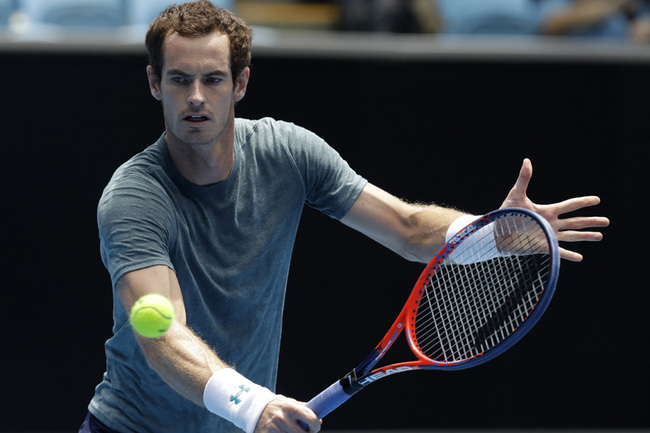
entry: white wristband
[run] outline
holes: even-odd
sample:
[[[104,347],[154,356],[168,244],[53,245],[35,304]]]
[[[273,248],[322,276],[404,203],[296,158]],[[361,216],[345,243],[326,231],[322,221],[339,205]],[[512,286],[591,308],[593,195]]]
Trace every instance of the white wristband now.
[[[474,233],[473,237],[457,246],[453,253],[449,256],[452,261],[458,264],[469,264],[492,259],[501,255],[494,242],[494,226],[491,224],[481,228]],[[446,233],[446,242],[468,225],[481,217],[473,215],[462,215],[452,222]]]
[[[203,397],[204,404],[209,411],[231,422],[248,433],[253,433],[260,417],[266,407],[276,396],[272,391],[252,382],[231,368],[223,368],[216,371],[206,384]]]
[[[473,215],[462,215],[454,220],[449,227],[446,233],[445,242],[449,242],[449,240],[461,230],[465,227],[479,218],[479,216]]]

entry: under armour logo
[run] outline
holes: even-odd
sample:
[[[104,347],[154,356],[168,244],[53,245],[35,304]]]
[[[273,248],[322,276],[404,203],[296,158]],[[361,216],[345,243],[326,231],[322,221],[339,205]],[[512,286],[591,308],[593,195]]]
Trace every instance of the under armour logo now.
[[[243,392],[248,392],[250,391],[250,387],[246,387],[243,385],[239,385],[239,390],[237,394],[230,397],[230,402],[234,401],[235,405],[239,404],[241,401],[240,396],[241,396]]]

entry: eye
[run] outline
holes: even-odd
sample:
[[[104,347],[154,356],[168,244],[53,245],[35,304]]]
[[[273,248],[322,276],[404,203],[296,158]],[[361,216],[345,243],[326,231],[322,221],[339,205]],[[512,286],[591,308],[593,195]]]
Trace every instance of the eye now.
[[[214,76],[209,76],[205,80],[207,84],[217,84],[221,82],[222,80],[222,78],[220,77]]]
[[[184,76],[174,76],[170,78],[170,81],[175,84],[185,84],[189,82],[189,78]]]

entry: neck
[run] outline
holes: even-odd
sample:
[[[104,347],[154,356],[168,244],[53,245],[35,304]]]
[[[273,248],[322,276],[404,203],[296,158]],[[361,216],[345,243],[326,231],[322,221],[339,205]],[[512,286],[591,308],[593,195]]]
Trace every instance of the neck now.
[[[225,181],[229,176],[234,165],[235,156],[234,149],[234,133],[227,136],[221,136],[216,143],[208,144],[196,144],[182,143],[168,132],[166,134],[169,152],[174,163],[180,172],[186,179],[195,184],[202,186],[216,184]]]

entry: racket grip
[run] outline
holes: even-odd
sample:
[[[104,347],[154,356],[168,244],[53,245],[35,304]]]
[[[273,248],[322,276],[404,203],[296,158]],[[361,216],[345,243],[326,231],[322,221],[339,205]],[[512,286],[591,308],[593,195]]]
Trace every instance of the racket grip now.
[[[350,398],[351,396],[344,391],[340,381],[337,381],[309,401],[306,406],[312,410],[319,418],[323,418]],[[302,421],[298,419],[298,423],[307,431],[309,430],[306,424]]]
[[[322,419],[350,398],[351,396],[344,391],[339,380],[337,381],[309,401],[306,406],[315,412],[318,417]]]

